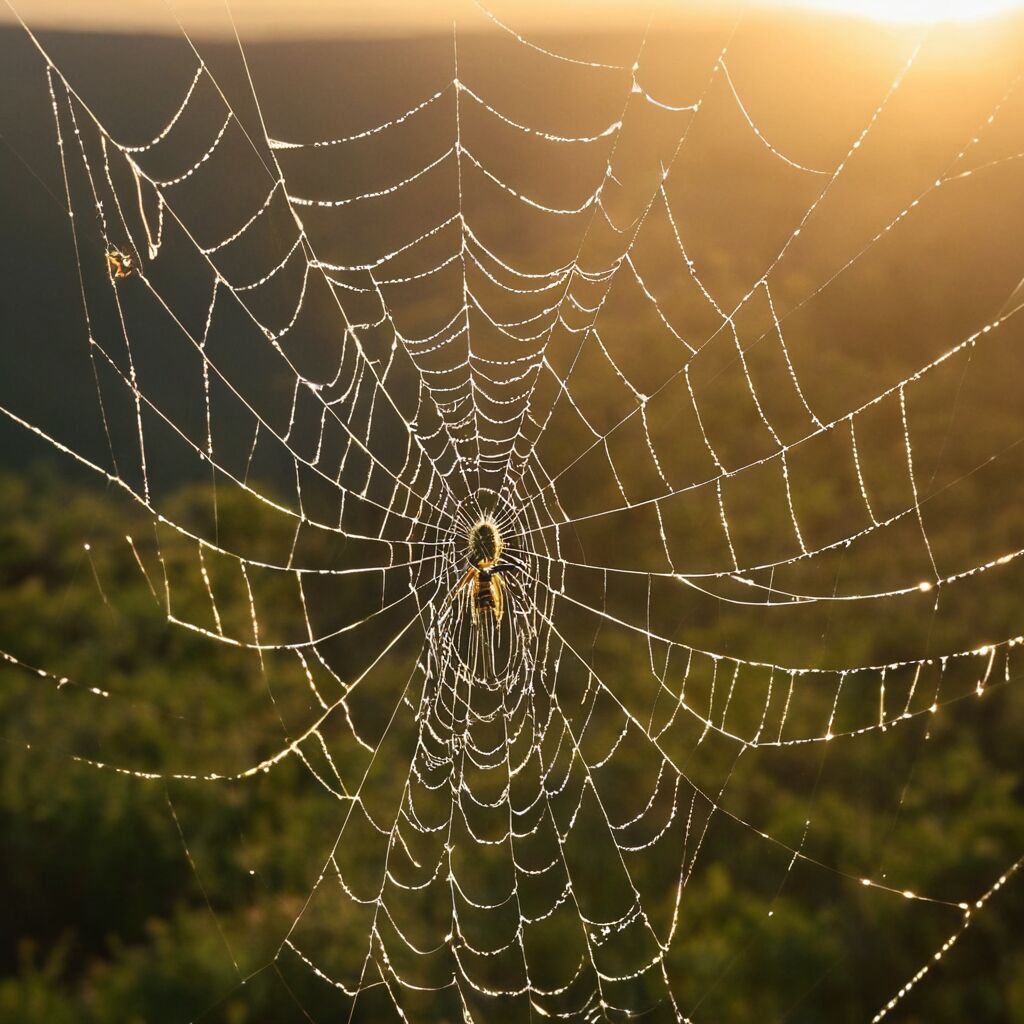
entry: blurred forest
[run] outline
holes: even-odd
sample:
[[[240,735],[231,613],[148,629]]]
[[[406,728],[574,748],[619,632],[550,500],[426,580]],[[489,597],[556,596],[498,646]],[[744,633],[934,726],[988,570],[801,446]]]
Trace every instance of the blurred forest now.
[[[235,780],[313,722],[322,710],[300,662],[219,644],[174,620],[213,627],[210,593],[217,593],[217,631],[249,635],[256,617],[271,639],[303,634],[310,624],[287,573],[253,584],[188,539],[172,523],[255,559],[296,555],[313,566],[355,565],[367,554],[341,536],[310,532],[221,478],[173,438],[153,445],[151,482],[160,518],[6,418],[0,435],[0,714],[0,1024],[266,1024],[385,1019],[378,1003],[361,1001],[350,1019],[336,989],[280,945],[317,881],[345,811],[313,777],[324,766],[292,756]],[[961,925],[960,910],[859,885],[863,876],[952,902],[977,899],[1024,850],[1023,664],[1015,650],[979,700],[977,657],[924,676],[940,710],[836,741],[740,752],[699,733],[686,744],[688,771],[734,815],[809,855],[800,862],[719,814],[682,896],[680,929],[667,963],[682,1008],[698,1022],[867,1022]],[[947,166],[1020,69],[1019,25],[994,42],[980,31],[934,37],[897,99],[773,283],[797,374],[821,417],[841,416],[1011,309],[1024,268],[1021,147],[1024,97],[1011,101],[971,167],[993,166],[876,244],[873,237]],[[109,462],[82,318],[45,77],[22,33],[0,32],[0,202],[4,215],[0,404],[101,464]],[[906,397],[921,506],[935,557],[949,576],[1024,546],[1024,386],[1019,357],[1024,328],[1009,316],[997,335],[940,367]],[[680,588],[662,614],[666,634],[702,650],[807,667],[867,665],[962,650],[1011,638],[1024,630],[1024,558],[929,593],[775,611]],[[733,41],[736,75],[759,102],[779,145],[815,166],[829,165],[865,124],[908,51],[905,33],[783,19],[754,23]],[[726,95],[704,112],[670,181],[692,255],[724,307],[736,303],[814,194],[769,159]],[[360,130],[405,109],[450,74],[451,40],[430,39],[253,45],[249,54],[270,123],[305,139]],[[895,1013],[905,1023],[1024,1021],[1024,879],[1012,878]],[[45,44],[125,137],[148,138],[188,77],[180,40],[50,35]],[[580,567],[566,589],[597,605],[600,586],[582,566],[652,565],[662,550],[657,531],[600,511],[620,505],[616,481],[583,457],[593,438],[575,421],[554,421],[536,449],[551,472],[567,469],[567,502],[586,522],[562,543]],[[917,519],[906,515],[891,527],[771,575],[780,592],[874,592],[929,578]],[[827,441],[795,450],[787,480],[810,548],[857,535],[865,520],[848,450]],[[384,801],[405,775],[412,728],[385,747],[389,716],[420,652],[412,634],[390,649],[346,713],[380,751],[370,793]],[[716,441],[737,466],[757,458],[759,440],[730,337],[702,352],[692,375]],[[768,562],[792,545],[789,512],[773,481],[755,473],[722,489],[739,565]],[[566,606],[557,619],[628,703],[650,694],[647,642]],[[898,404],[890,400],[857,424],[863,472],[879,518],[906,507],[908,482]],[[675,369],[663,329],[634,288],[622,287],[601,317],[610,351],[658,383]],[[460,51],[460,76],[506,102],[523,95],[534,114],[555,96],[592,113],[607,98],[521,76],[494,42],[477,38]],[[394,180],[436,155],[438,131],[411,127],[394,154],[367,149],[348,164],[309,171],[304,190],[322,195]],[[681,103],[732,29],[706,25],[651,41],[648,86]],[[142,389],[201,418],[199,376],[179,373],[166,322],[138,327]],[[636,263],[690,337],[712,333],[716,320],[675,287],[679,257],[666,222],[655,225]],[[820,738],[835,696],[844,728],[878,721],[879,689],[874,685],[838,694],[800,691],[787,729]],[[720,566],[719,509],[679,502],[670,528],[682,565]],[[440,184],[392,216],[347,224],[334,258],[371,252],[379,236],[443,210]],[[329,578],[312,600],[332,622],[356,620],[384,596],[380,577]],[[513,225],[481,194],[476,225],[546,266],[556,244],[539,225]],[[475,146],[540,183],[578,184],[576,172],[517,151],[479,125]],[[319,951],[342,963],[366,950],[366,928],[357,917],[316,917]],[[331,648],[331,669],[353,679],[396,630],[389,620]],[[285,419],[292,394],[287,381],[262,379],[260,357],[239,346],[235,380]],[[800,436],[767,344],[748,351],[784,438]],[[324,728],[341,785],[359,778],[373,759],[336,720]],[[573,381],[588,413],[617,420],[616,380],[597,365]],[[699,447],[670,409],[655,406],[668,473]],[[670,912],[675,886],[654,858],[635,867],[653,914]],[[624,743],[618,768],[622,795],[648,790],[644,752]],[[240,96],[246,90],[232,47],[206,43],[203,54]],[[446,310],[442,285],[408,300],[412,323],[433,324]],[[288,475],[257,463],[247,481],[288,505]],[[189,198],[200,221],[218,226],[232,195],[207,191]],[[111,453],[128,465],[135,423],[113,405]],[[244,459],[250,428],[225,416],[217,444]],[[358,833],[346,843],[346,861],[373,870],[380,845]],[[597,36],[556,43],[601,57],[620,53],[622,40]],[[538,963],[557,963],[570,932],[554,928],[535,952]],[[734,718],[758,717],[763,692],[739,690]],[[620,722],[596,718],[588,733],[598,749],[614,741]],[[577,827],[583,847],[601,848],[601,827],[587,820]],[[438,998],[436,1024],[455,1024],[458,1012]],[[310,363],[331,343],[318,323]],[[481,999],[474,1020],[505,1020]],[[586,885],[604,884],[596,852]],[[483,892],[503,891],[481,865]],[[221,334],[235,345],[243,329],[226,323]],[[871,255],[848,270],[847,259],[867,245]]]
[[[254,782],[168,783],[127,778],[70,760],[73,753],[159,772],[259,762],[280,726],[264,680],[167,625],[121,539],[126,530],[142,538],[151,525],[101,494],[43,470],[2,481],[6,516],[0,535],[2,649],[105,687],[109,700],[5,667],[3,691],[2,879],[4,980],[0,983],[0,1020],[7,1022],[262,1022],[303,1020],[296,998],[315,1021],[331,1019],[332,1000],[322,981],[286,963],[240,985],[225,942],[256,968],[308,892],[337,813],[295,758]],[[922,890],[975,892],[1024,845],[1019,753],[1024,711],[1015,691],[1020,679],[980,701],[962,702],[883,741],[895,757],[862,740],[835,764],[804,756],[769,765],[737,806],[771,803],[770,827],[791,833],[804,820],[808,790],[819,789],[813,812],[820,856],[855,871],[876,850],[892,877],[913,877]],[[688,991],[708,994],[725,1020],[861,1021],[873,1014],[881,997],[917,970],[930,937],[955,924],[955,911],[900,912],[861,887],[799,868],[767,918],[763,898],[779,880],[778,863],[755,850],[711,860],[685,894],[686,923],[678,956]],[[917,994],[903,1020],[1008,1021],[1024,1014],[1024,958],[1018,926],[1024,906],[1020,887],[1011,885],[991,912],[980,916],[938,974]],[[81,539],[87,536],[108,603],[99,597]],[[170,506],[182,515],[193,494],[185,489]],[[1020,527],[1018,512],[1009,508],[994,521]],[[205,605],[205,593],[179,594],[185,604]],[[1005,593],[1009,614],[1019,609],[1018,589]],[[230,493],[221,497],[221,517],[235,514]],[[169,542],[165,558],[192,557]],[[874,639],[864,636],[859,650],[870,659]],[[708,623],[696,635],[715,636],[720,623]],[[274,523],[249,520],[249,528],[272,531]],[[340,930],[334,941],[360,941]],[[188,855],[171,812],[181,821]],[[290,681],[277,681],[278,701]]]

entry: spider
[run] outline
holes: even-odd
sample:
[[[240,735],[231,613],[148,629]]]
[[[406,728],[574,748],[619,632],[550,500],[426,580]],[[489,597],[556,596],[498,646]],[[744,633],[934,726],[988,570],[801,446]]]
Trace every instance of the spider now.
[[[472,623],[478,626],[482,615],[493,614],[496,623],[500,623],[504,610],[504,596],[505,584],[501,574],[522,567],[510,558],[502,559],[503,541],[497,524],[487,516],[477,521],[470,530],[468,537],[469,567],[451,593],[449,600],[453,601],[468,586]]]
[[[108,269],[112,277],[119,279],[129,277],[134,268],[134,262],[132,256],[112,247],[107,253],[107,257]]]

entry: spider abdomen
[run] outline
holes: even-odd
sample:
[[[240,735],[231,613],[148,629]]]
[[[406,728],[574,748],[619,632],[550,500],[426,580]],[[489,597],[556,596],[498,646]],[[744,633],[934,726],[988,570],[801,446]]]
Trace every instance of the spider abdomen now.
[[[489,612],[493,614],[496,622],[500,622],[503,614],[503,603],[499,585],[496,575],[486,570],[479,570],[476,575],[473,591],[473,615],[474,621],[478,621],[481,615]]]

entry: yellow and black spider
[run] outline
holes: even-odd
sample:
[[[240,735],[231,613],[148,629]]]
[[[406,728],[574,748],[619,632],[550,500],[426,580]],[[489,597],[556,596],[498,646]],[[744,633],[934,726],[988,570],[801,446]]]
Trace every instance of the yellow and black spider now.
[[[468,539],[469,567],[451,593],[449,600],[453,600],[468,587],[471,616],[473,624],[478,626],[482,615],[493,614],[496,623],[500,623],[503,615],[505,602],[503,573],[521,568],[516,562],[507,558],[502,559],[503,543],[497,523],[486,517],[477,522],[470,530]]]

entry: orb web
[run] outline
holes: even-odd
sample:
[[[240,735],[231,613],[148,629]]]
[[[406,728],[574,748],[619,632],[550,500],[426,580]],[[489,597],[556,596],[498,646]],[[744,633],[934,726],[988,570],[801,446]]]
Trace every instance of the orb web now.
[[[1017,167],[1002,131],[1017,99],[1012,81],[929,173],[852,233],[831,217],[875,144],[882,147],[929,42],[912,41],[850,108],[857,118],[816,142],[772,119],[772,104],[745,89],[744,48],[730,23],[684,75],[657,51],[658,22],[602,60],[542,46],[484,8],[471,7],[429,69],[435,86],[375,123],[328,114],[353,98],[260,89],[269,62],[248,45],[211,59],[182,29],[177,86],[162,88],[150,135],[125,139],[27,24],[49,95],[104,452],[94,455],[5,405],[4,416],[139,506],[154,534],[123,541],[168,627],[263,674],[270,700],[299,681],[307,713],[281,710],[282,738],[254,763],[153,770],[131,755],[73,759],[147,783],[234,787],[298,763],[332,808],[324,845],[309,849],[310,883],[265,960],[244,969],[236,941],[224,940],[240,982],[270,968],[312,975],[350,1019],[700,1020],[709,981],[693,982],[689,908],[721,859],[770,863],[772,888],[750,886],[767,919],[804,877],[861,890],[907,914],[934,912],[940,938],[876,1012],[885,1018],[947,954],[1021,862],[1008,863],[980,890],[918,888],[917,879],[841,853],[807,792],[804,815],[773,816],[763,780],[798,758],[906,742],[1015,677],[1015,629],[933,650],[928,625],[1014,567],[1024,548],[961,540],[956,508],[936,501],[962,478],[937,488],[935,408],[945,376],[1012,347],[1024,298],[1012,267],[992,275],[999,301],[907,348],[905,372],[842,380],[844,334],[833,345],[807,310],[870,301],[870,262],[883,249],[918,254],[945,195]],[[744,147],[738,187],[779,208],[761,229],[738,197],[732,230],[751,242],[731,279],[709,239],[714,224],[693,184],[721,131]],[[505,574],[506,614],[473,620],[451,593],[467,569],[467,537],[481,518],[492,517],[517,568]],[[167,504],[167,478],[184,463],[211,482],[202,516]],[[112,687],[27,664],[12,650],[6,664],[109,701]],[[226,491],[272,526],[264,539],[218,517]],[[895,623],[868,655],[842,637]],[[816,232],[830,239],[827,261],[807,261],[801,246]],[[966,477],[1007,443],[984,438]],[[488,46],[508,65],[496,76]],[[737,624],[715,629],[723,607]]]

